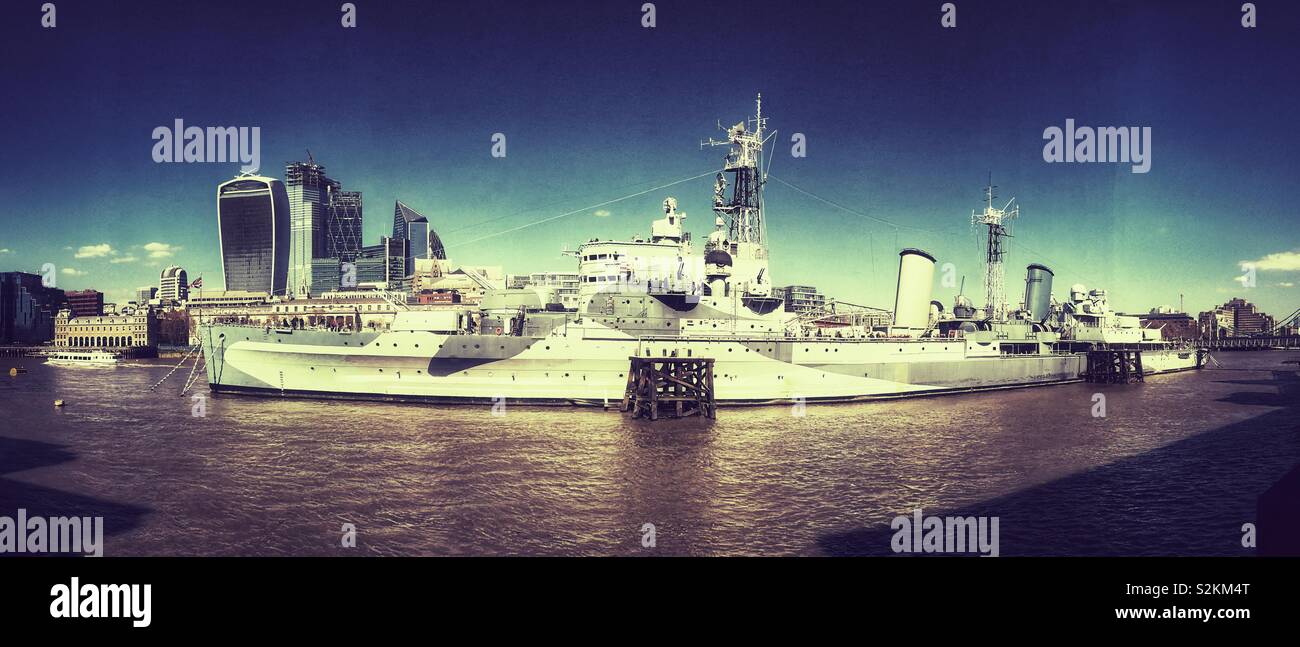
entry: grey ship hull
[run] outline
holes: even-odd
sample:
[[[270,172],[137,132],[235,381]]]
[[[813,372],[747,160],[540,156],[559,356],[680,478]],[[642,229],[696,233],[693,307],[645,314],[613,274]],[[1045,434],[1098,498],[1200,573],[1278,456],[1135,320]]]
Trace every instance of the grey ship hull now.
[[[715,358],[715,393],[720,404],[760,404],[790,402],[831,402],[932,395],[1057,384],[1079,380],[1085,365],[1083,354],[1049,353],[1003,356],[994,345],[964,340],[843,340],[799,338],[634,339],[612,334],[597,337],[591,330],[541,337],[465,334],[450,335],[419,331],[346,333],[318,330],[272,330],[240,326],[211,325],[201,328],[209,384],[212,391],[286,397],[338,398],[407,402],[452,403],[602,404],[621,400],[630,356],[690,356]],[[1144,352],[1144,364],[1149,374],[1196,367],[1195,352]]]

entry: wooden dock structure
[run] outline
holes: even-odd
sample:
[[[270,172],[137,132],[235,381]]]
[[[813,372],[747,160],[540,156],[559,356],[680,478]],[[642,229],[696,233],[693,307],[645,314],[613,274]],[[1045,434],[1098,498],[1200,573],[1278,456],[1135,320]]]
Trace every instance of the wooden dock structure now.
[[[1143,372],[1141,351],[1135,350],[1089,350],[1087,354],[1087,366],[1084,381],[1094,383],[1109,383],[1124,384],[1143,381]]]
[[[714,358],[650,357],[632,356],[621,411],[632,412],[634,418],[647,417],[653,421],[663,417],[678,418],[701,415],[709,419],[716,419],[713,371]]]

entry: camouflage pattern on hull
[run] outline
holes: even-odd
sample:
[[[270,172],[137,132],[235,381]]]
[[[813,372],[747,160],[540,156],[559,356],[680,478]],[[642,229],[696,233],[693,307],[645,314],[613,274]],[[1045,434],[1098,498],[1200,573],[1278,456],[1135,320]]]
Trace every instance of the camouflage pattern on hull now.
[[[450,335],[419,331],[348,333],[312,330],[280,330],[220,325],[204,327],[202,335],[209,384],[214,391],[283,396],[434,402],[520,402],[534,404],[600,404],[621,400],[631,355],[715,357],[716,398],[724,404],[836,401],[937,394],[1061,383],[1079,379],[1085,361],[1079,354],[999,355],[994,348],[979,348],[962,340],[660,339],[584,336],[592,331],[543,337],[462,334]],[[1147,360],[1148,372],[1194,367],[1195,357],[1181,365],[1176,355],[1171,360],[1154,356]]]

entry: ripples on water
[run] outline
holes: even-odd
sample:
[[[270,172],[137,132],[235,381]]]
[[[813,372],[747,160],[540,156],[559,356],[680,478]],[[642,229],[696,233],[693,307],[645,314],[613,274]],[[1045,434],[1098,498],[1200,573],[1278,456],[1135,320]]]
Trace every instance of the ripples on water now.
[[[1240,525],[1255,518],[1255,497],[1300,460],[1295,369],[1300,353],[1222,353],[1223,368],[1149,378],[1144,385],[1106,386],[1079,384],[970,395],[809,407],[801,418],[788,407],[722,408],[717,421],[636,422],[599,409],[509,407],[501,418],[486,408],[271,399],[207,395],[205,418],[191,417],[192,400],[177,395],[184,375],[175,376],[156,393],[146,391],[173,363],[161,360],[104,369],[50,367],[33,360],[0,360],[0,514],[99,514],[106,517],[108,555],[272,555],[387,554],[400,555],[888,554],[891,518],[920,507],[928,514],[984,514],[1001,516],[1001,554],[1240,554]],[[357,526],[357,549],[339,547],[343,523]],[[1107,418],[1092,418],[1093,392],[1107,395]],[[655,523],[657,548],[642,549],[640,528]],[[9,378],[8,368],[21,363],[32,372]]]

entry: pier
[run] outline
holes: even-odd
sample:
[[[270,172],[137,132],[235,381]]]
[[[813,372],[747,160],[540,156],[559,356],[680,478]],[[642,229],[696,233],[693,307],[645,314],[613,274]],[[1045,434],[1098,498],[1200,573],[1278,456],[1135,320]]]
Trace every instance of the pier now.
[[[1107,383],[1124,384],[1143,381],[1143,373],[1141,351],[1135,350],[1092,350],[1087,352],[1087,366],[1085,376],[1086,381],[1092,383]]]
[[[716,407],[714,395],[713,358],[690,358],[668,357],[657,358],[632,356],[621,412],[632,412],[634,418],[647,417],[653,421],[663,417],[678,418],[701,415],[709,419],[716,419]]]

